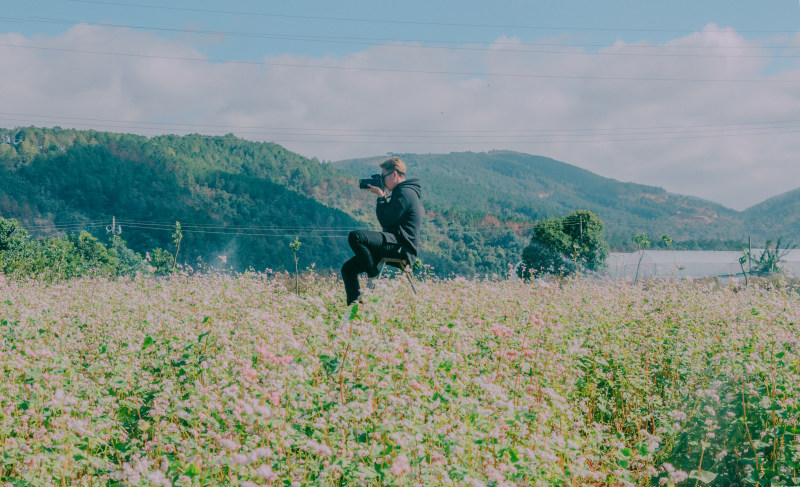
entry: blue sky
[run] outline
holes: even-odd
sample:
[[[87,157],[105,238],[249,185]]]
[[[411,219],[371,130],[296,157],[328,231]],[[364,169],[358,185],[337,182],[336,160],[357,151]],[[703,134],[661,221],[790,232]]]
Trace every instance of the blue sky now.
[[[739,209],[800,185],[797,159],[800,124],[800,3],[793,1],[458,1],[309,1],[264,2],[237,0],[28,0],[5,5],[0,16],[0,60],[7,69],[0,82],[0,125],[7,127],[30,125],[87,128],[154,135],[161,133],[236,134],[246,139],[274,141],[304,155],[329,160],[403,152],[446,152],[506,149],[552,157],[612,178],[660,186],[677,193],[696,195]]]

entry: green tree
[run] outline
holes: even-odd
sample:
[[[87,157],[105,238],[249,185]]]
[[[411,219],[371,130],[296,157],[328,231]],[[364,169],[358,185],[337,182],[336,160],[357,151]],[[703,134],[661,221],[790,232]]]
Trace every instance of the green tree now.
[[[771,247],[773,243],[769,240],[765,243],[765,247],[761,254],[758,258],[754,257],[748,250],[745,254],[752,264],[751,274],[763,277],[781,273],[782,269],[780,265],[783,260],[790,250],[796,247],[796,245],[788,245],[781,250],[781,238],[778,238],[773,249]],[[743,263],[740,263],[743,269]]]
[[[127,247],[126,241],[117,235],[113,235],[109,241],[108,250],[108,254],[119,261],[116,273],[120,276],[132,276],[143,269],[143,260],[140,254]]]
[[[534,225],[530,244],[522,252],[523,270],[523,277],[530,277],[536,274],[556,274],[569,275],[580,269],[591,271],[600,271],[604,266],[610,249],[603,233],[604,225],[597,215],[587,210],[578,210],[563,218],[554,218],[539,220]]]

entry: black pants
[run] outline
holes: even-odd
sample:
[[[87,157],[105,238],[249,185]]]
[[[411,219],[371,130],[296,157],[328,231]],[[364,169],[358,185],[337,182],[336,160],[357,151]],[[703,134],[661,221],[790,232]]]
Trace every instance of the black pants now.
[[[399,258],[402,250],[401,245],[393,242],[395,239],[393,235],[375,231],[351,231],[348,237],[349,244],[355,255],[342,266],[341,272],[345,287],[346,296],[348,305],[355,301],[360,295],[358,277],[360,273],[366,272],[369,277],[376,277],[378,272],[377,263],[384,257]]]

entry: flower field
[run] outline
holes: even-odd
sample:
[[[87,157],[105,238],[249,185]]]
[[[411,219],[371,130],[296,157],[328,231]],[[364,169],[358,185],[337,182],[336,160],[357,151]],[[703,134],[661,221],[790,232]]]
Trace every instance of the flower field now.
[[[56,284],[0,280],[0,444],[0,483],[8,485],[457,485],[480,486],[571,485],[800,485],[800,439],[797,435],[800,389],[800,295],[792,287],[736,289],[684,282],[631,283],[576,280],[558,284],[453,280],[418,282],[416,296],[399,280],[381,284],[356,308],[345,308],[341,282],[319,276],[305,276],[304,291],[296,295],[286,280],[266,275],[216,276],[111,281],[82,279]]]

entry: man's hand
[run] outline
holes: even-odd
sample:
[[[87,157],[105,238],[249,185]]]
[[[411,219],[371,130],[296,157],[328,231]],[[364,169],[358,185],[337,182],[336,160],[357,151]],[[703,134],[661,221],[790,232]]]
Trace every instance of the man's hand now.
[[[386,192],[383,190],[377,187],[371,185],[367,185],[367,189],[371,192],[382,198],[386,198]]]

